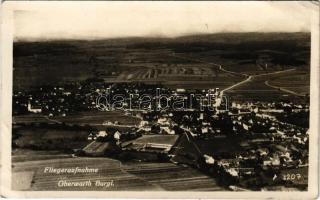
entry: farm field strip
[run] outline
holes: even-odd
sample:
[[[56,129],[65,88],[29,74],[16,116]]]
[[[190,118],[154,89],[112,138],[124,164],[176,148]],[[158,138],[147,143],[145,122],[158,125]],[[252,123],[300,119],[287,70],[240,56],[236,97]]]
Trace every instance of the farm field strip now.
[[[121,164],[119,161],[106,158],[72,158],[68,159],[57,159],[42,161],[38,161],[20,162],[14,163],[14,168],[13,166],[14,173],[26,171],[35,171],[33,178],[30,190],[70,190],[68,187],[64,188],[59,187],[57,184],[59,180],[76,181],[82,181],[91,180],[93,183],[97,180],[103,181],[107,181],[114,180],[115,187],[105,188],[96,186],[86,187],[85,190],[117,190],[122,188],[124,190],[130,189],[135,190],[153,189],[153,188],[157,189],[149,183],[131,174],[126,172],[121,169]],[[44,173],[44,168],[49,166],[59,168],[85,167],[98,168],[100,172],[91,174],[90,173],[84,174],[80,173],[74,174],[56,174]],[[82,187],[75,187],[71,190],[83,189]]]
[[[215,182],[213,178],[203,174],[195,169],[189,167],[176,165],[172,163],[127,163],[121,164],[121,162],[116,160],[105,158],[88,158],[81,157],[77,158],[69,158],[46,160],[19,162],[13,162],[13,174],[28,172],[29,173],[33,172],[33,174],[29,190],[112,190],[170,190],[174,191],[181,190],[195,190],[214,191],[223,189]],[[82,181],[91,180],[93,183],[98,180],[103,181],[114,181],[114,187],[106,188],[94,186],[84,187],[61,188],[57,184],[59,180],[76,181]],[[82,167],[99,168],[99,172],[96,174],[84,174],[80,173],[74,174],[58,174],[44,173],[44,167],[67,168]]]
[[[220,88],[224,88],[237,82],[241,79],[238,73],[226,70],[220,65],[192,59],[168,53],[163,54],[170,59],[175,58],[181,63],[167,66],[162,66],[151,62],[149,67],[148,65],[144,68],[138,69],[134,71],[132,70],[123,71],[118,77],[119,82],[121,79],[125,82],[129,81],[145,81],[145,83],[161,83],[169,87],[180,88],[178,87],[189,88],[214,88],[218,87]],[[182,61],[189,61],[185,63]]]
[[[159,169],[158,163],[145,163],[141,164],[136,164],[139,165],[133,164],[125,165],[126,172],[127,171],[145,179],[154,184],[158,185],[163,188],[167,190],[175,191],[184,190],[194,190],[217,191],[225,190],[219,186],[218,186],[214,178],[208,176],[203,174],[195,169],[188,167],[176,165],[172,163],[161,163],[161,169]],[[171,167],[174,166],[174,169]]]
[[[30,159],[30,156],[28,155],[16,155],[12,156],[12,162],[21,162],[33,160],[47,160],[52,159],[67,158],[71,158],[72,156],[68,154],[55,155],[51,155],[50,154],[46,155],[33,155]]]

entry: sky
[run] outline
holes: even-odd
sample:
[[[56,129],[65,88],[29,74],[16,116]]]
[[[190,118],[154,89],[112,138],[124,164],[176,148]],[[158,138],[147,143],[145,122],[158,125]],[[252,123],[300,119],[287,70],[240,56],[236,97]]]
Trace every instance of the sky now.
[[[207,1],[197,2],[126,2],[109,1],[109,2],[34,2],[23,5],[14,6],[14,40],[40,40],[63,39],[94,39],[128,37],[175,37],[193,34],[204,34],[222,32],[306,32],[310,31],[310,24],[311,14],[310,9],[315,9],[311,2],[276,2],[264,1],[260,2],[254,1],[244,2],[223,2],[219,1],[211,2]]]

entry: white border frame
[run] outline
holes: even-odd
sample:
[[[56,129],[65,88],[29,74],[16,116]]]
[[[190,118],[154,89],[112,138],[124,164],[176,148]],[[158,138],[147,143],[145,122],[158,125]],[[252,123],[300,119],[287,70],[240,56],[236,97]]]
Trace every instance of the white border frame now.
[[[12,112],[11,108],[12,102],[12,71],[13,17],[14,10],[21,9],[34,6],[38,4],[57,4],[66,3],[70,4],[75,3],[79,4],[88,2],[83,1],[79,2],[39,1],[32,2],[22,1],[9,1],[2,3],[1,11],[1,55],[0,59],[1,65],[0,105],[1,151],[1,195],[5,197],[65,197],[74,197],[117,198],[138,198],[142,199],[151,198],[162,198],[205,199],[209,198],[228,199],[230,198],[235,199],[250,198],[248,199],[267,198],[296,199],[315,199],[318,195],[319,168],[318,164],[319,140],[318,136],[319,130],[319,36],[319,10],[311,10],[313,16],[312,20],[311,43],[311,68],[310,72],[311,76],[310,111],[310,125],[309,166],[309,174],[308,191],[304,192],[236,192],[189,192],[185,191],[181,192],[139,192],[87,191],[68,192],[62,191],[11,191],[11,132]],[[161,2],[170,6],[170,2]]]

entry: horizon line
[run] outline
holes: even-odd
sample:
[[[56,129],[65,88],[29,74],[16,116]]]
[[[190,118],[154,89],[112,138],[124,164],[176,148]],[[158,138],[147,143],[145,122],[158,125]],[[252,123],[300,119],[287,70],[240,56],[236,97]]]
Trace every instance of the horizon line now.
[[[241,32],[229,31],[227,32],[203,33],[181,34],[183,35],[176,36],[162,35],[160,34],[140,36],[130,36],[108,37],[90,37],[86,38],[82,37],[72,37],[68,38],[64,37],[59,38],[53,37],[55,38],[40,38],[38,37],[22,38],[13,37],[13,42],[41,42],[62,41],[93,41],[110,40],[131,39],[141,39],[145,38],[152,39],[176,39],[185,37],[200,36],[211,35],[232,34],[251,34],[255,33],[264,34],[298,34],[298,33],[311,34],[311,31],[255,31]]]

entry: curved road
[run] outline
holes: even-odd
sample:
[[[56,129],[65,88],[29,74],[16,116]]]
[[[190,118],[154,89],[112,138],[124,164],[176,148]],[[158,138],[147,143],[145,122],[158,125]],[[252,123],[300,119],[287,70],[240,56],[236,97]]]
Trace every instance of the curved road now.
[[[248,78],[233,85],[229,87],[224,89],[223,91],[226,91],[232,89],[241,85],[252,80],[255,80],[253,79],[261,76],[270,75],[277,74],[285,72],[297,70],[295,68],[291,68],[291,69],[284,70],[273,72],[260,74],[254,75],[249,75]]]
[[[282,87],[272,85],[267,81],[263,82],[266,83],[264,84],[270,87],[275,89],[279,89],[281,91],[289,93],[297,96],[304,97],[305,95],[300,94],[290,90],[286,89]]]
[[[214,66],[219,68],[221,71],[235,75],[239,75],[247,77],[246,78],[246,79],[241,81],[222,90],[221,89],[220,96],[223,96],[223,93],[229,90],[233,89],[250,81],[257,77],[268,75],[277,74],[285,72],[297,70],[294,68],[288,69],[274,72],[266,73],[255,75],[249,75],[245,73],[240,73],[224,69],[222,65],[216,63],[204,61],[199,59],[189,58],[182,56],[172,55],[170,55],[174,57],[192,61],[194,61],[211,65],[215,65]],[[279,89],[282,91],[286,92],[299,96],[304,96],[302,95],[286,89],[273,86],[268,83],[268,81],[266,81],[265,84],[270,87],[273,88]]]

